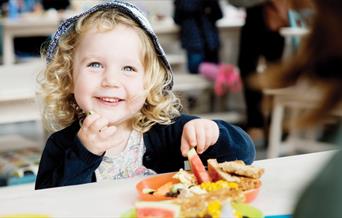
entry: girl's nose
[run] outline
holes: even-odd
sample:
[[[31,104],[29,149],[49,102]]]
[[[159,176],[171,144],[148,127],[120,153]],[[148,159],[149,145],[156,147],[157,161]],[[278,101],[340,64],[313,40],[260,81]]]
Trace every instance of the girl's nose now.
[[[120,84],[120,77],[118,71],[112,70],[107,70],[107,71],[103,73],[103,76],[101,85],[104,87],[118,87]]]

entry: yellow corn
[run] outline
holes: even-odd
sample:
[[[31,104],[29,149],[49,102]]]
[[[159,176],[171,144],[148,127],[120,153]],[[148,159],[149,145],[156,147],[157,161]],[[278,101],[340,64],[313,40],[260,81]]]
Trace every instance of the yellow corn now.
[[[217,200],[209,202],[207,209],[208,214],[213,218],[220,218],[221,212],[221,202]]]
[[[240,212],[236,210],[234,210],[234,214],[236,218],[242,218],[243,217],[241,213],[242,212]]]
[[[238,188],[238,184],[234,182],[228,182],[229,187],[232,188],[237,189]]]
[[[210,192],[218,190],[224,188],[238,188],[238,184],[233,182],[229,182],[222,180],[220,180],[216,182],[204,182],[200,185],[202,189],[207,190],[205,191]]]

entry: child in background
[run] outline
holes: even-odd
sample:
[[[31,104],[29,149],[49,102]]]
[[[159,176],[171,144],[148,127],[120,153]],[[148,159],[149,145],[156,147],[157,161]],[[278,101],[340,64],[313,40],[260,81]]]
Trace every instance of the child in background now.
[[[186,49],[188,71],[193,74],[198,74],[200,64],[204,62],[219,63],[220,37],[216,22],[224,16],[218,0],[174,0],[174,15],[173,17],[175,22],[180,28],[180,39],[182,48]]]
[[[243,91],[246,108],[246,130],[257,145],[267,146],[267,130],[268,122],[262,109],[263,92],[252,87],[248,81],[250,77],[257,74],[257,68],[260,58],[262,57],[266,60],[267,64],[277,63],[281,60],[285,43],[285,39],[279,34],[279,27],[282,25],[286,26],[287,10],[287,0],[229,0],[229,3],[237,7],[244,7],[246,10],[246,15],[245,22],[241,29],[240,34],[238,61],[238,65],[243,86]]]
[[[255,157],[255,148],[248,135],[239,128],[221,121],[213,121],[179,113],[181,106],[171,89],[173,84],[171,68],[152,28],[138,8],[121,0],[98,5],[81,14],[71,18],[61,24],[50,43],[46,52],[47,66],[41,82],[42,93],[45,104],[44,119],[51,128],[58,131],[52,134],[47,141],[41,160],[36,182],[36,189],[87,183],[107,179],[117,179],[149,174],[176,171],[183,167],[187,151],[194,146],[204,162],[209,158],[217,158],[219,162],[239,159],[251,164]]]

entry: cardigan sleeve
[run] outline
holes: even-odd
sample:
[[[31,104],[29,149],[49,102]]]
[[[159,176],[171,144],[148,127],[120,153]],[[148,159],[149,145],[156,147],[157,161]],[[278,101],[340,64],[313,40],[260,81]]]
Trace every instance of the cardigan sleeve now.
[[[101,162],[102,161],[102,157],[93,154],[87,150],[76,136],[71,139],[60,134],[52,134],[47,141],[40,163],[35,186],[35,189],[39,189],[87,183],[95,181],[94,172]]]
[[[219,136],[218,140],[214,145],[209,147],[208,150],[201,155],[201,158],[206,160],[210,158],[216,158],[220,162],[238,160],[243,160],[246,164],[250,164],[254,161],[256,153],[255,146],[253,142],[247,133],[239,127],[228,123],[221,120],[214,120],[217,124],[219,128]]]
[[[184,166],[184,161],[186,158],[182,156],[180,149],[181,139],[183,127],[189,120],[200,118],[198,117],[183,114],[177,118],[173,124],[167,125],[157,125],[144,135],[144,139],[146,150],[143,160],[143,164],[148,168],[152,169],[158,173],[164,173],[166,172],[177,171]],[[252,141],[246,132],[245,132],[240,128],[220,120],[214,120],[217,124],[219,128],[219,137],[217,142],[206,150],[200,157],[205,166],[207,163],[207,159],[214,158],[220,162],[237,160],[242,160],[247,164],[251,164],[255,158],[255,147]]]

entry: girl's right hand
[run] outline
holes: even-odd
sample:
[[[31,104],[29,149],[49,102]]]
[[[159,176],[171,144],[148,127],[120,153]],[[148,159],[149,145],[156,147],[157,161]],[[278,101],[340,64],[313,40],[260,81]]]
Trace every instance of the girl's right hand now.
[[[101,156],[107,150],[112,147],[114,142],[113,138],[116,132],[117,128],[114,126],[108,126],[109,123],[107,119],[94,112],[90,112],[88,116],[84,120],[82,125],[77,135],[84,146],[93,154]]]

